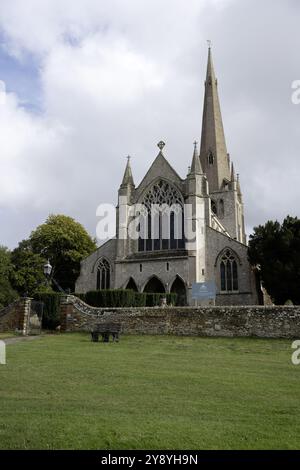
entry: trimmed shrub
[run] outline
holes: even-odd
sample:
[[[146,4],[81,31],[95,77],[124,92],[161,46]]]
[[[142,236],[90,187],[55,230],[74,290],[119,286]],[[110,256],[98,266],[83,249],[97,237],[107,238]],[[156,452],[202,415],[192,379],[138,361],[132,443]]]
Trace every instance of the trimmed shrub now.
[[[177,302],[178,298],[178,297],[177,293],[171,293],[167,294],[167,304],[170,305],[174,306],[178,306]]]
[[[73,293],[72,295],[76,296],[77,297],[82,300],[82,301],[86,303],[86,294],[78,293]]]
[[[116,289],[116,290],[112,289],[108,290],[90,291],[85,294],[85,302],[89,305],[97,307],[127,307],[135,305],[135,292],[130,290],[120,290]]]
[[[136,307],[146,307],[147,299],[147,294],[145,293],[134,292],[135,296],[134,298],[134,302],[133,306]]]
[[[110,290],[106,290],[90,291],[85,294],[74,294],[90,306],[108,308],[112,307],[116,308],[133,307],[151,307],[160,306],[162,298],[166,297],[168,305],[176,305],[176,301],[177,295],[173,293],[169,294],[157,293],[140,293],[132,290],[112,289]]]
[[[60,319],[59,315],[60,309],[60,302],[61,294],[53,292],[54,293],[36,293],[34,296],[34,300],[39,301],[44,303],[42,322],[42,329],[54,330],[60,323]]]

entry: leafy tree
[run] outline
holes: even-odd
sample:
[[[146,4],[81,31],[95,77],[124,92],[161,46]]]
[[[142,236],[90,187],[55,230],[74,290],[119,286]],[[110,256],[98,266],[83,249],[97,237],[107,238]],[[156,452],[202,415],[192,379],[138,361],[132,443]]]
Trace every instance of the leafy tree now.
[[[81,224],[77,222],[72,218],[62,215],[50,215],[45,223],[39,226],[30,236],[30,244],[34,253],[44,258],[49,260],[52,266],[52,272],[51,277],[55,279],[62,288],[74,291],[75,286],[75,282],[80,272],[80,264],[81,260],[92,253],[96,248],[95,242],[90,236]]]
[[[254,234],[250,236],[248,256],[251,264],[260,266],[262,282],[276,304],[283,304],[289,300],[296,304],[300,304],[300,219],[288,216],[284,221],[282,225],[277,221],[275,222],[269,221],[263,226],[255,227]]]
[[[12,287],[9,279],[12,272],[13,268],[11,261],[10,252],[6,247],[0,246],[0,308],[1,308],[7,305],[17,298],[17,294]]]
[[[25,240],[20,242],[18,247],[11,252],[11,260],[14,268],[10,277],[12,286],[17,290],[20,295],[27,295],[32,296],[37,292],[46,290],[46,281],[43,272],[43,266],[47,260],[38,254],[33,252],[30,240]]]

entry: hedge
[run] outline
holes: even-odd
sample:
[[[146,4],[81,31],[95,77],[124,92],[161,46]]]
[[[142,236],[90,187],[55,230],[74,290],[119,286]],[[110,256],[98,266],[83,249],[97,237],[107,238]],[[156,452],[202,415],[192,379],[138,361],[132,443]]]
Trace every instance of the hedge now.
[[[167,305],[176,305],[177,295],[173,293],[169,294],[157,293],[141,293],[130,290],[114,290],[106,290],[90,291],[85,294],[74,294],[90,306],[99,307],[117,308],[132,307],[150,307],[161,306],[161,298],[167,298]],[[54,330],[60,323],[60,302],[61,294],[53,292],[54,293],[38,293],[34,295],[34,300],[39,301],[44,303],[42,326],[43,329]]]
[[[167,299],[167,304],[176,305],[177,294],[173,293],[169,294],[159,293],[141,293],[129,290],[114,289],[116,290],[104,290],[90,291],[85,294],[74,294],[77,296],[90,306],[99,307],[113,307],[117,308],[126,307],[149,307],[160,306],[162,297]]]
[[[42,322],[42,329],[54,330],[60,323],[60,303],[61,293],[53,293],[38,293],[34,295],[34,300],[39,301],[44,303]]]

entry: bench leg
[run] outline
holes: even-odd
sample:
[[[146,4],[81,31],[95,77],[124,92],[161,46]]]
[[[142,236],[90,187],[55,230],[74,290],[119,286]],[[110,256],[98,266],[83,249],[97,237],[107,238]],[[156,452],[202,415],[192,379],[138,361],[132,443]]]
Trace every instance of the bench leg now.
[[[91,341],[93,342],[97,342],[99,341],[99,337],[98,333],[92,332],[91,335]]]
[[[108,343],[109,341],[109,333],[102,333],[102,340],[104,343]]]
[[[112,337],[113,335],[113,342],[119,342],[119,334],[117,333],[113,333]]]

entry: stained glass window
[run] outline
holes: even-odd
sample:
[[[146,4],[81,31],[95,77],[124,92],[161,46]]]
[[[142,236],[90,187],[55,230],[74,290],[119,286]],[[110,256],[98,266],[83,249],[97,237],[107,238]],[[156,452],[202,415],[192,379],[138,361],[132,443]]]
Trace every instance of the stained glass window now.
[[[227,250],[221,259],[220,267],[221,287],[221,292],[237,292],[239,287],[238,286],[238,267],[236,259],[232,252],[229,250]]]
[[[97,290],[102,290],[111,288],[110,287],[110,266],[109,262],[105,259],[103,259],[99,262],[97,270]]]

